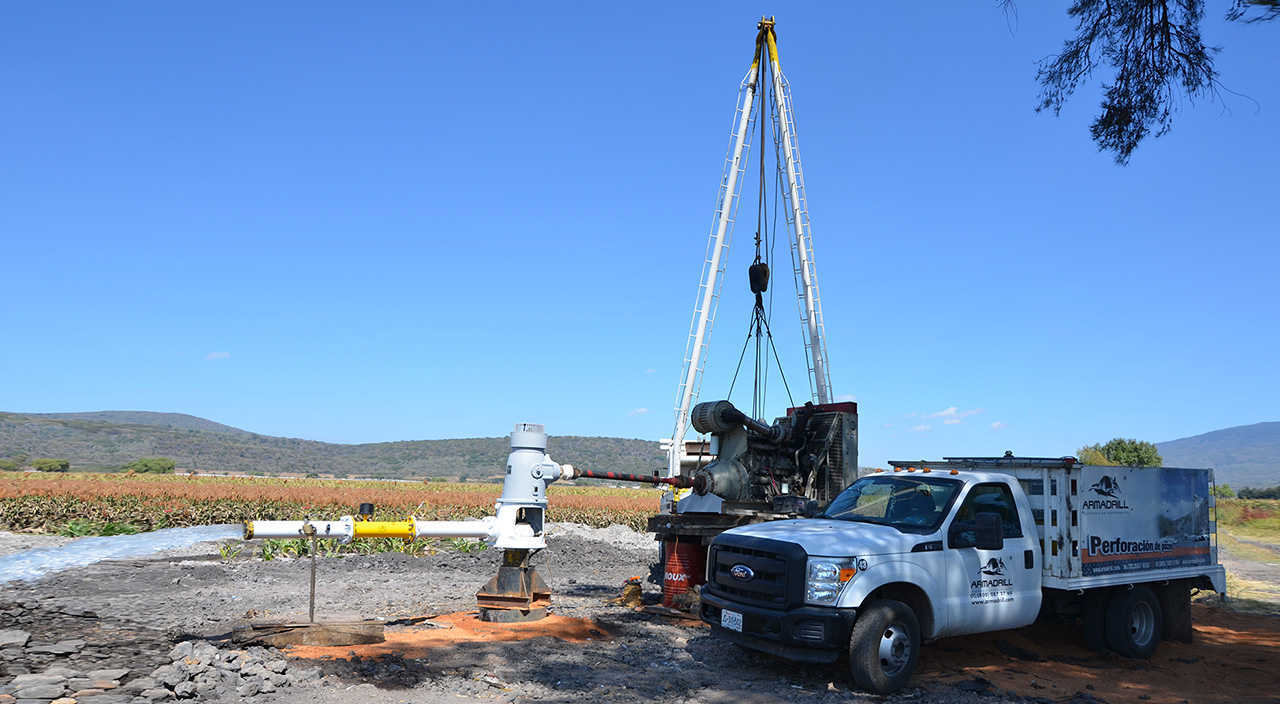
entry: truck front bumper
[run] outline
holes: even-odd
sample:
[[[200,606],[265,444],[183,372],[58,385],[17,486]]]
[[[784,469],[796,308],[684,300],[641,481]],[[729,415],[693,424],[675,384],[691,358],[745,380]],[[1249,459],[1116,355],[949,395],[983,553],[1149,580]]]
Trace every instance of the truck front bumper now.
[[[812,606],[797,607],[784,611],[745,605],[716,596],[704,589],[701,598],[701,618],[710,625],[716,635],[749,648],[770,653],[793,661],[827,663],[834,662],[848,647],[849,635],[857,610]],[[742,632],[722,627],[722,613],[725,609],[742,614]]]

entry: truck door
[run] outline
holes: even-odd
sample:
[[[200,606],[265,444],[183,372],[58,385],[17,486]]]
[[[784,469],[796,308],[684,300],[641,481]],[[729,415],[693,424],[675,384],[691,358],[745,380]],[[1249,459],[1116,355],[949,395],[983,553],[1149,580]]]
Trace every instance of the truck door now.
[[[996,482],[975,485],[970,488],[946,533],[946,597],[948,617],[947,635],[988,631],[1018,627],[1032,623],[1038,614],[1042,597],[1040,567],[1036,555],[1034,526],[1024,526],[1010,485]],[[979,513],[993,513],[1000,516],[1004,535],[1003,548],[999,550],[981,550],[977,548],[976,518]]]

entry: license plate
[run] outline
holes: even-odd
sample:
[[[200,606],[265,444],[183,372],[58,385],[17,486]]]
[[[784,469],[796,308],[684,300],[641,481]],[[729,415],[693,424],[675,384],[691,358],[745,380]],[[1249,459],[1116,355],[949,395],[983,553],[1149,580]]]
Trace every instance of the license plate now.
[[[737,612],[725,609],[721,613],[721,626],[727,629],[739,632],[743,631],[743,617],[742,613]]]

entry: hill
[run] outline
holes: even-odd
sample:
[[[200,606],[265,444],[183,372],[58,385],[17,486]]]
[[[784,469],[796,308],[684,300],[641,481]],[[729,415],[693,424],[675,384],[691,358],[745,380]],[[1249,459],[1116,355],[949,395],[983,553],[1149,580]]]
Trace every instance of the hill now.
[[[131,411],[107,411],[92,413],[44,414],[0,413],[0,456],[56,457],[70,460],[74,469],[116,468],[144,456],[173,457],[180,469],[236,473],[309,473],[386,478],[438,476],[476,478],[501,475],[509,446],[505,437],[342,444],[260,435],[192,416]],[[648,473],[666,464],[657,442],[623,438],[552,436],[548,450],[556,460],[605,471]]]
[[[246,431],[192,415],[176,413],[164,413],[144,411],[98,411],[92,412],[25,414],[29,418],[45,418],[61,420],[86,420],[120,424],[144,425],[183,430],[197,430],[209,432],[245,435],[251,434]]]
[[[1280,422],[1265,422],[1228,428],[1156,444],[1166,466],[1199,467],[1211,467],[1215,469],[1215,480],[1221,484],[1229,484],[1235,488],[1280,485]]]

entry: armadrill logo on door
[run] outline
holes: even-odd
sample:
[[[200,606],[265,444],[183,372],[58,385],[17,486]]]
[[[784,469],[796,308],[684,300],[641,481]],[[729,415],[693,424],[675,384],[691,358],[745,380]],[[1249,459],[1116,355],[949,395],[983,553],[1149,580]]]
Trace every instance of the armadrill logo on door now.
[[[1081,522],[1087,536],[1081,555],[1083,574],[1087,576],[1122,572],[1204,565],[1210,562],[1207,470],[1154,468],[1095,467],[1081,471],[1079,495]]]
[[[1006,567],[1003,559],[999,557],[991,557],[986,562],[979,565],[976,578],[971,581],[970,588],[970,605],[996,604],[1014,601],[1015,595],[1012,579],[1006,575]]]

